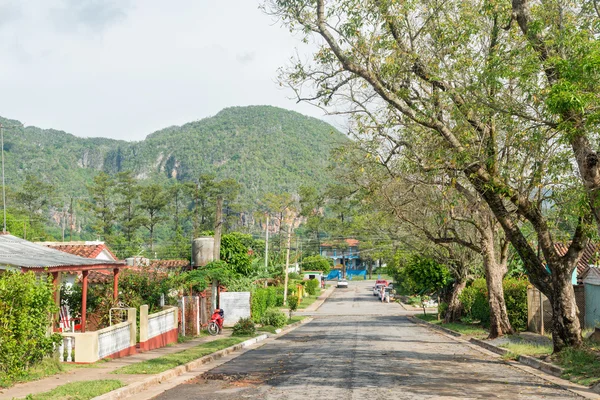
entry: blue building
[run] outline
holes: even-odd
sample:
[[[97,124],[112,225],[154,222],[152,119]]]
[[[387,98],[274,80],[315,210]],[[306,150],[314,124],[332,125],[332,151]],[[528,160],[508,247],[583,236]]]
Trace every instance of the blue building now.
[[[322,243],[320,247],[320,255],[324,257],[332,259],[335,267],[344,263],[347,269],[364,269],[362,261],[360,257],[359,241],[355,239],[345,239],[342,243],[328,242]]]

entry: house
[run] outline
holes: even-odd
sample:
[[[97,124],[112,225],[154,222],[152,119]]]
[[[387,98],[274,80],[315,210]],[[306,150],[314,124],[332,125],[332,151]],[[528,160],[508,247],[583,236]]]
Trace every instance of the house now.
[[[589,242],[584,249],[580,258],[577,264],[577,267],[573,274],[572,280],[574,285],[582,284],[582,274],[590,267],[598,265],[600,262],[600,245]],[[560,257],[566,254],[568,250],[569,244],[559,243],[555,243],[555,249]]]
[[[93,272],[109,270],[113,277],[113,289],[114,301],[117,301],[118,293],[118,279],[120,270],[124,267],[124,263],[120,261],[95,259],[87,258],[61,251],[16,237],[5,232],[0,234],[0,269],[16,269],[25,272],[31,271],[37,274],[51,274],[55,290],[55,299],[58,307],[60,303],[59,289],[61,282],[61,273],[81,273],[82,279],[82,306],[81,317],[82,333],[86,328],[88,275]]]
[[[70,242],[37,242],[37,244],[66,253],[85,258],[102,261],[120,261],[104,242],[100,241],[72,241]],[[96,284],[109,283],[112,278],[112,274],[109,270],[90,271],[88,278],[90,284]],[[62,281],[67,285],[73,285],[78,278],[81,282],[81,274],[78,275],[74,274],[64,274]]]
[[[359,240],[349,238],[340,243],[332,242],[326,242],[321,244],[320,249],[320,255],[332,259],[335,265],[345,265],[346,269],[363,269],[362,261],[360,257]]]

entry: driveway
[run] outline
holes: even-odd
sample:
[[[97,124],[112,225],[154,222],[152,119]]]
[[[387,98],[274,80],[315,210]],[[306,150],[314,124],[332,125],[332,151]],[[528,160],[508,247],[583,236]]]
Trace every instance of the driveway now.
[[[315,314],[313,321],[255,350],[250,351],[227,363],[215,368],[193,380],[163,393],[158,399],[284,399],[288,400],[372,399],[551,399],[574,398],[572,394],[524,372],[507,365],[464,344],[411,323],[406,317],[409,313],[397,304],[382,304],[371,293],[372,281],[351,281],[349,289],[337,289]]]

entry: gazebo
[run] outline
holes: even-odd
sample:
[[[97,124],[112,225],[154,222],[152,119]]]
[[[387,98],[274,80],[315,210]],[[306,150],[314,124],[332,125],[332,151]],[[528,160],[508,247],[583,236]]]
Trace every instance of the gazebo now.
[[[126,266],[123,261],[112,261],[91,259],[73,255],[40,245],[14,236],[7,233],[0,233],[0,266],[5,266],[25,272],[32,271],[36,273],[47,273],[52,274],[55,293],[55,301],[60,307],[60,272],[82,272],[82,305],[81,316],[82,332],[85,332],[86,325],[88,278],[89,271],[112,270],[114,275],[113,291],[115,301],[118,296],[118,279],[120,269]]]

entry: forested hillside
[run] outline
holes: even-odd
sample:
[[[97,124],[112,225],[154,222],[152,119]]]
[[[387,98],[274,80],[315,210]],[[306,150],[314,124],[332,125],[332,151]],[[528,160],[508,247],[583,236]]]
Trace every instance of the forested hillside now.
[[[215,116],[183,125],[170,127],[153,133],[140,143],[98,138],[82,138],[61,131],[24,126],[18,121],[1,119],[4,124],[7,186],[19,187],[27,174],[33,174],[57,187],[56,197],[85,196],[85,187],[97,172],[102,171],[112,174],[130,169],[139,180],[160,181],[171,179],[194,181],[201,174],[214,173],[220,179],[233,178],[242,184],[241,200],[248,204],[268,192],[295,191],[302,183],[321,187],[329,180],[326,168],[330,150],[348,139],[325,122],[290,111],[268,106],[251,106],[224,109]]]

